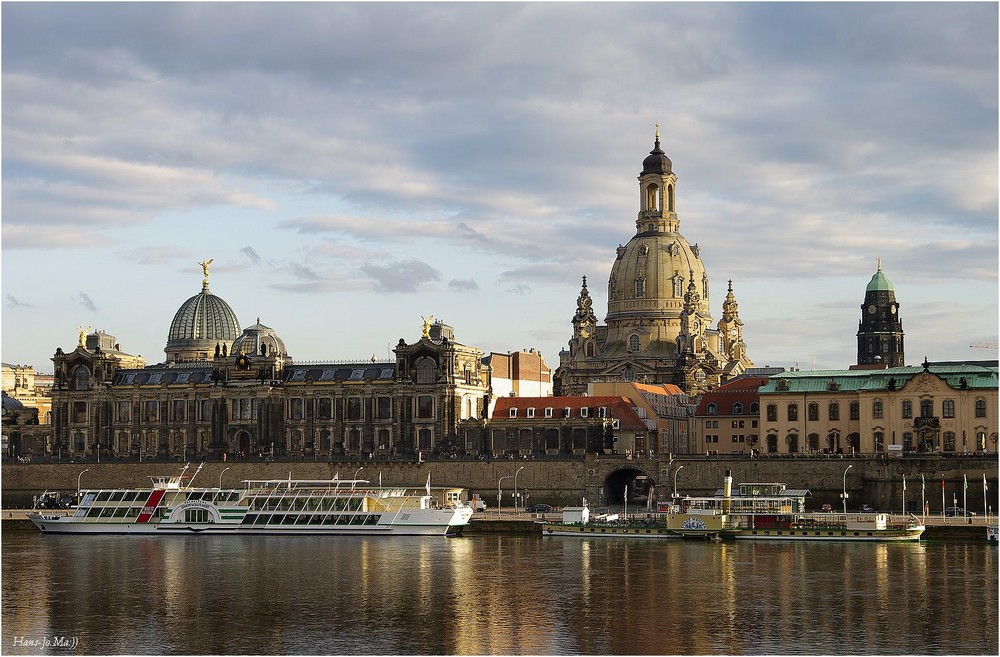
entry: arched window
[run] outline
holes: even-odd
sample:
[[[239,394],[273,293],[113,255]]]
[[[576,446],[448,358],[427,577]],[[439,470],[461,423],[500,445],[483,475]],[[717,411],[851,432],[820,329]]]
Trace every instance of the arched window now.
[[[714,403],[709,403],[706,407],[706,413],[709,415],[716,415],[718,410],[718,406]]]
[[[921,412],[921,417],[926,418],[933,417],[933,400],[921,400],[920,404]]]
[[[772,422],[777,422],[777,408],[776,404],[768,404],[766,408],[767,421]]]
[[[913,409],[911,400],[904,400],[902,403],[902,419],[908,419],[912,418]]]
[[[595,346],[594,342],[590,341],[585,345],[585,353],[587,357],[591,358],[595,356]]]
[[[739,415],[743,414],[743,404],[738,402],[733,404],[732,414]]]
[[[74,371],[73,384],[73,389],[81,391],[90,389],[90,372],[85,366],[80,366]]]
[[[753,415],[758,415],[759,413],[759,402],[752,402],[750,405],[750,414]]]
[[[883,416],[883,403],[880,401],[874,401],[872,405],[872,417],[876,419],[881,419]]]
[[[433,359],[425,357],[419,360],[416,365],[416,383],[420,384],[433,383],[437,380],[437,365]]]
[[[645,282],[644,278],[638,278],[635,282],[635,298],[645,298]]]
[[[808,421],[818,421],[819,417],[818,407],[818,403],[812,402],[808,404]]]
[[[674,190],[672,185],[668,185],[667,190],[667,208],[669,212],[674,212]]]
[[[679,275],[674,277],[673,282],[673,295],[675,298],[679,298],[683,297],[683,278]]]
[[[638,335],[634,334],[629,336],[629,351],[636,352],[640,350],[640,340]]]
[[[955,405],[954,400],[947,399],[942,402],[942,416],[945,418],[955,418]]]
[[[793,422],[798,420],[798,413],[797,404],[792,403],[787,405],[787,417],[788,421],[793,421]]]
[[[646,210],[655,211],[659,210],[659,189],[657,185],[653,184],[649,184],[646,189]]]
[[[855,401],[851,401],[849,405],[849,420],[860,420],[860,407],[859,402]]]
[[[839,421],[839,404],[836,402],[830,402],[828,409],[829,420],[834,421]]]
[[[943,433],[943,451],[951,452],[955,451],[955,432],[947,431]]]
[[[884,451],[884,434],[881,432],[874,432],[873,435],[874,451],[879,452]]]
[[[986,417],[986,401],[983,399],[977,399],[975,402],[975,417],[979,418],[982,417]]]

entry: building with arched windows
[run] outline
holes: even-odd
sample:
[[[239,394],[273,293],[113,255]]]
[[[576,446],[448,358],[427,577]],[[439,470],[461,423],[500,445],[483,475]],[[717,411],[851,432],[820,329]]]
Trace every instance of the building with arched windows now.
[[[918,452],[960,453],[996,451],[998,430],[998,369],[996,361],[925,363],[919,367],[786,372],[774,375],[759,390],[761,408],[760,451],[773,454],[804,453],[895,453]]]
[[[643,161],[639,181],[639,208],[634,235],[625,246],[618,246],[608,281],[608,306],[604,324],[599,326],[585,276],[572,323],[574,331],[567,348],[560,353],[560,365],[554,376],[555,395],[584,395],[590,383],[634,381],[650,384],[674,384],[694,397],[751,368],[731,280],[721,319],[716,325],[710,312],[709,277],[698,244],[690,244],[680,232],[676,203],[677,176],[661,146],[658,129],[653,149]]]
[[[32,451],[41,456],[84,457],[108,459],[161,459],[278,457],[331,458],[341,455],[384,455],[466,451],[457,428],[461,421],[487,417],[490,386],[490,367],[480,349],[456,342],[453,328],[440,321],[425,324],[420,338],[411,344],[400,338],[393,360],[372,359],[353,362],[295,362],[276,331],[259,320],[242,331],[235,312],[208,287],[208,262],[203,264],[205,276],[201,292],[186,300],[176,311],[167,333],[164,362],[147,366],[142,358],[123,352],[113,335],[81,332],[78,346],[70,352],[58,348],[53,358],[52,429],[46,445],[35,445]]]

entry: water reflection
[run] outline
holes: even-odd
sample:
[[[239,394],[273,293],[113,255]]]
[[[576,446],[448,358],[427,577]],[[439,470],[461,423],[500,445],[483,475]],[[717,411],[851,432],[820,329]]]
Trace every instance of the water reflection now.
[[[62,537],[10,531],[3,535],[3,651],[11,655],[45,652],[15,644],[15,637],[78,636],[80,654],[796,654],[997,654],[997,549],[981,544],[716,543],[511,536],[468,537],[464,539],[281,537]]]

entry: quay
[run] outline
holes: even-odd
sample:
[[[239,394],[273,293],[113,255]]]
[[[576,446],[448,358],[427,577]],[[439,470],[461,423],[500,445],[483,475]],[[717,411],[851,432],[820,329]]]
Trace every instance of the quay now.
[[[515,535],[542,535],[540,521],[561,519],[561,511],[557,510],[543,514],[515,513],[511,510],[499,514],[494,510],[477,513],[463,531],[466,536],[492,534]],[[921,540],[928,541],[955,541],[986,542],[986,527],[997,522],[996,517],[988,518],[980,516],[960,517],[934,517],[930,516],[924,519],[926,529]],[[4,509],[2,511],[2,530],[7,531],[35,531],[35,527],[27,518],[32,509]],[[51,510],[47,509],[41,512],[50,515],[70,515],[73,510]],[[644,517],[644,513],[628,514],[637,517]],[[899,520],[903,517],[896,515],[890,518]]]

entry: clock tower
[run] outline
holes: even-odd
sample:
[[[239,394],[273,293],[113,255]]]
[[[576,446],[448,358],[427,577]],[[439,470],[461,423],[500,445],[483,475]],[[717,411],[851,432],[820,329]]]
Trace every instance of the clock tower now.
[[[904,366],[903,331],[893,286],[882,270],[880,259],[877,270],[867,286],[857,335],[858,341],[858,365],[884,365],[890,368]]]

